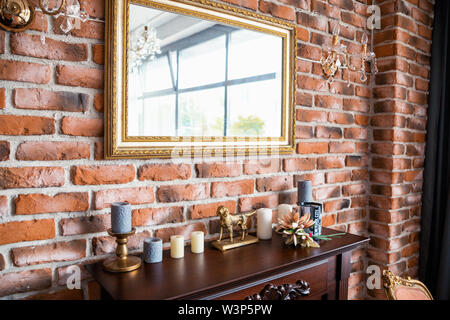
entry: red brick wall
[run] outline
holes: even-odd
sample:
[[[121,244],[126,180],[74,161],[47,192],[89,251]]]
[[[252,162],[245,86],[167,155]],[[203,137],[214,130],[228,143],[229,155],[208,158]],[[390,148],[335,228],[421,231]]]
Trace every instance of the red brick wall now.
[[[428,84],[432,5],[429,1],[386,1],[382,4],[383,28],[375,34],[376,51],[379,56],[380,73],[373,82],[361,83],[357,74],[347,72],[339,73],[329,92],[318,63],[323,43],[330,41],[331,23],[341,19],[341,37],[353,53],[360,50],[359,40],[365,27],[367,1],[347,0],[278,0],[226,0],[229,3],[298,23],[297,107],[296,154],[264,159],[239,158],[233,163],[210,159],[200,162],[185,161],[176,165],[167,160],[125,160],[105,161],[102,156],[103,126],[103,74],[104,6],[102,0],[85,1],[85,7],[92,19],[66,37],[57,29],[60,22],[39,13],[32,30],[17,35],[0,30],[0,298],[98,298],[98,287],[83,269],[83,290],[68,291],[64,287],[71,265],[81,265],[103,259],[114,251],[114,242],[105,232],[109,225],[109,203],[126,199],[134,205],[133,222],[139,232],[129,242],[133,250],[141,250],[143,237],[154,235],[167,240],[170,234],[183,233],[188,236],[192,230],[204,230],[209,238],[217,236],[217,220],[214,216],[218,204],[224,204],[234,210],[246,210],[252,207],[276,208],[278,203],[296,203],[295,182],[299,179],[313,179],[315,199],[324,203],[323,225],[354,233],[373,236],[368,249],[362,248],[352,252],[352,272],[349,282],[349,299],[366,298],[364,279],[367,262],[393,266],[400,272],[416,272],[421,188]],[[40,43],[40,31],[46,32],[46,45]]]
[[[427,99],[429,83],[432,28],[433,22],[433,5],[430,1],[417,0],[413,1],[386,1],[381,4],[382,20],[382,29],[376,32],[374,39],[376,53],[379,58],[380,73],[376,75],[373,92],[374,106],[371,122],[373,134],[373,141],[371,145],[371,159],[370,176],[371,194],[369,198],[369,223],[368,230],[371,237],[370,245],[367,251],[369,264],[376,264],[387,267],[395,273],[417,277],[418,271],[420,218],[427,114]],[[375,290],[368,293],[375,298],[384,297],[382,290]]]

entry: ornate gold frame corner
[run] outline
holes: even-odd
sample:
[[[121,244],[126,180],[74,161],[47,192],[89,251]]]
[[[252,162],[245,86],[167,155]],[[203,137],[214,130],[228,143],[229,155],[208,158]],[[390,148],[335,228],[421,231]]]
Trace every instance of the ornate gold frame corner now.
[[[434,300],[433,297],[426,286],[422,282],[417,280],[413,280],[409,277],[405,278],[400,277],[393,274],[388,270],[384,270],[382,275],[384,289],[388,299],[391,300],[397,300],[395,293],[395,289],[399,286],[403,286],[420,289],[430,300]]]
[[[105,159],[133,158],[143,158],[204,157],[231,156],[272,155],[291,154],[295,149],[295,134],[296,84],[295,80],[297,41],[297,30],[295,24],[276,18],[251,11],[208,0],[106,0],[105,57],[105,90],[104,101],[105,105],[104,152]],[[128,8],[131,3],[138,4],[205,18],[260,31],[265,31],[278,28],[283,30],[287,36],[283,36],[284,51],[283,74],[284,92],[290,96],[284,99],[283,108],[283,134],[281,138],[206,137],[201,142],[215,142],[219,141],[249,143],[242,146],[208,145],[197,147],[192,145],[150,146],[144,142],[172,142],[182,139],[177,137],[128,137],[126,119],[127,111],[127,76],[123,69],[127,62],[126,56],[129,42],[124,40],[128,29]],[[218,18],[218,15],[203,13],[196,13],[195,8],[208,9],[217,14],[226,14],[234,19],[228,19],[224,17]],[[180,5],[189,5],[191,10],[180,8]],[[117,144],[120,137],[120,142],[131,143],[125,146]],[[258,141],[266,141],[265,145],[257,145]],[[195,137],[182,137],[188,141]],[[257,24],[267,26],[267,28],[257,27]],[[119,79],[122,86],[119,89]],[[248,21],[247,25],[243,21]]]

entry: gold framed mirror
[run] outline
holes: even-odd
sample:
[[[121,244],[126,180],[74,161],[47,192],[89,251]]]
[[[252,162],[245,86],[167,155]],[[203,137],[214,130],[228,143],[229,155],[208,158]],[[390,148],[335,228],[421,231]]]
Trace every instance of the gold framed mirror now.
[[[295,25],[281,20],[207,0],[107,0],[105,82],[105,155],[106,159],[123,158],[160,158],[226,156],[262,154],[284,154],[293,152],[295,144],[295,76],[296,30]]]

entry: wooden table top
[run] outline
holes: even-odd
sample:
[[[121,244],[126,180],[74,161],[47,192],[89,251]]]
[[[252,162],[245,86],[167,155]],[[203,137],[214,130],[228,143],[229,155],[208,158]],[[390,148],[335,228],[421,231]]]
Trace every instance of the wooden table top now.
[[[87,268],[94,278],[113,299],[132,299],[143,300],[182,299],[196,298],[231,288],[238,285],[242,285],[244,281],[249,281],[262,278],[268,274],[313,263],[355,248],[369,240],[367,238],[347,233],[328,241],[320,241],[321,248],[288,247],[283,243],[285,239],[274,232],[272,240],[260,240],[258,243],[230,250],[223,253],[213,248],[209,243],[205,243],[205,252],[201,254],[192,254],[189,246],[185,246],[185,257],[180,259],[170,259],[170,250],[164,250],[162,263],[150,264],[145,263],[137,270],[126,273],[113,273],[105,272],[102,267],[102,262],[88,265]],[[322,227],[322,234],[328,234],[337,233],[338,231]]]

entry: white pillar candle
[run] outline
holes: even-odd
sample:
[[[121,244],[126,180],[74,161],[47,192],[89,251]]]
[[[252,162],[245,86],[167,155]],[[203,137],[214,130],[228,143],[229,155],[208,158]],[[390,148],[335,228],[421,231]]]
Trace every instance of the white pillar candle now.
[[[280,219],[284,216],[291,213],[292,211],[292,206],[288,204],[280,204],[278,207],[278,219]]]
[[[257,237],[262,240],[267,240],[272,238],[272,209],[262,208],[256,211],[257,217]]]
[[[171,257],[174,258],[180,258],[184,257],[184,237],[181,235],[174,235],[170,237],[171,243]]]
[[[203,253],[204,251],[204,232],[200,231],[195,231],[191,233],[191,252],[194,253]]]

